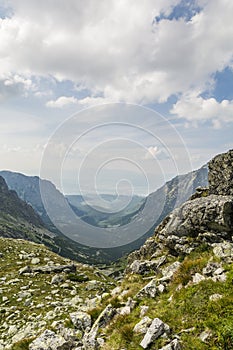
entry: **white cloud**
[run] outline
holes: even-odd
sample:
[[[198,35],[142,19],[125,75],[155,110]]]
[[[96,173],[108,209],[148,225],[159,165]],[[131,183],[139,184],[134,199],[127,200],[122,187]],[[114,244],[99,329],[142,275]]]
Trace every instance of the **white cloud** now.
[[[184,96],[175,104],[170,112],[181,118],[185,119],[189,123],[194,126],[209,120],[216,129],[221,127],[223,123],[233,122],[233,101],[224,100],[219,102],[214,98],[205,99],[201,96],[189,95]]]
[[[74,97],[73,96],[71,97],[62,96],[55,100],[51,100],[46,103],[46,106],[52,108],[61,108],[65,107],[69,105],[76,104],[78,103],[78,100]]]
[[[104,99],[117,101],[121,100],[129,102],[144,103],[159,101],[164,101],[171,95],[185,92],[194,87],[203,90],[211,83],[211,75],[217,71],[232,63],[233,48],[232,46],[233,28],[232,24],[233,4],[231,0],[196,1],[204,8],[201,12],[197,14],[187,23],[184,19],[174,20],[163,19],[157,23],[153,23],[154,16],[159,16],[161,12],[169,14],[173,6],[177,4],[180,0],[138,1],[128,0],[124,1],[104,0],[100,2],[93,0],[82,1],[72,0],[67,3],[61,0],[56,1],[56,7],[52,0],[38,2],[34,0],[10,0],[14,10],[14,16],[0,21],[0,59],[1,63],[0,72],[15,71],[24,74],[54,77],[59,80],[68,79],[79,85],[83,86],[90,91],[89,101],[82,100],[81,104],[88,102],[92,104],[94,96],[102,95]],[[48,104],[56,106],[56,101]]]

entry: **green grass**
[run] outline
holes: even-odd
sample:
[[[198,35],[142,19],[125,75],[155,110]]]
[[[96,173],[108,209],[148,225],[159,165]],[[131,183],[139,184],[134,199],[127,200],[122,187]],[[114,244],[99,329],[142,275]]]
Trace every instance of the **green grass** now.
[[[210,280],[203,281],[197,285],[186,285],[191,279],[191,275],[197,272],[201,273],[204,266],[206,266],[212,252],[203,250],[204,252],[194,252],[189,256],[185,258],[166,292],[158,296],[153,299],[149,298],[142,299],[130,315],[117,318],[108,329],[107,334],[107,340],[103,350],[118,349],[124,348],[137,350],[141,349],[140,342],[143,338],[143,335],[137,335],[132,332],[135,325],[140,319],[140,305],[148,305],[149,309],[147,316],[153,318],[158,317],[170,326],[173,334],[179,334],[184,349],[195,350],[205,350],[209,349],[218,350],[222,349],[227,350],[233,349],[233,265],[227,265],[228,277],[226,282],[214,282]],[[128,288],[130,293],[134,294],[147,283],[138,276],[132,275],[124,280],[124,286]],[[212,335],[205,344],[198,337],[204,330],[210,330]],[[149,349],[158,349],[164,345],[164,339],[159,339],[153,343]],[[223,297],[217,301],[210,301],[209,297],[216,293],[221,294]],[[187,333],[183,331],[194,327],[194,330]],[[181,289],[177,289],[178,285],[183,285]],[[168,299],[172,296],[172,300]]]

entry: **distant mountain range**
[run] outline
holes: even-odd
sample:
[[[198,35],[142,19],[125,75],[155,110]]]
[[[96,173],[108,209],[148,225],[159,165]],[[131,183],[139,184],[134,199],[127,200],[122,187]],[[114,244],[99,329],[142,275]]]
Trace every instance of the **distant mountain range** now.
[[[113,261],[119,258],[135,249],[139,248],[149,236],[153,234],[155,227],[163,220],[165,216],[175,208],[187,200],[195,191],[198,186],[202,187],[208,185],[208,174],[207,165],[202,168],[184,175],[180,175],[169,181],[159,189],[145,198],[135,196],[129,204],[122,210],[116,213],[105,212],[101,208],[93,209],[90,205],[86,204],[80,196],[67,196],[67,198],[60,192],[56,188],[50,181],[42,180],[38,177],[26,176],[22,174],[8,171],[1,171],[0,174],[5,180],[10,190],[16,191],[20,199],[28,203],[37,213],[37,217],[48,230],[54,233],[54,246],[58,246],[59,253],[72,258],[83,262],[96,263],[101,263]],[[54,211],[59,213],[59,219],[61,222],[66,219],[62,216],[65,207],[71,206],[76,215],[82,218],[82,220],[96,227],[120,227],[126,230],[126,234],[134,235],[135,239],[128,244],[111,248],[94,248],[80,244],[70,239],[61,233],[53,224],[48,216],[43,204],[40,191],[40,180],[46,190],[46,196],[53,198],[54,207]],[[114,201],[115,196],[104,195],[106,205],[110,207]],[[127,231],[132,225],[132,232]],[[140,231],[145,227],[149,227],[144,231]],[[85,232],[80,232],[80,234],[85,234]]]
[[[87,201],[80,195],[67,195],[66,198],[76,214],[83,220],[88,223],[94,226],[108,228],[106,227],[119,226],[126,225],[141,207],[144,203],[146,199],[145,197],[136,196],[136,195],[131,198],[128,196],[119,196],[108,194],[101,194],[100,199],[95,195],[87,195]],[[119,210],[118,208],[123,208]]]

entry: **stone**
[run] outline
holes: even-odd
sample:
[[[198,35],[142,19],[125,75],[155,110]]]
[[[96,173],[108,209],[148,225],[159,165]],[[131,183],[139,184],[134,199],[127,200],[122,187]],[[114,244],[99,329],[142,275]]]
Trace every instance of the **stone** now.
[[[133,332],[141,334],[146,334],[147,331],[149,326],[151,325],[152,321],[151,317],[145,316],[141,321],[136,324],[133,330]]]
[[[211,279],[215,282],[222,282],[222,283],[226,282],[227,277],[226,273],[221,273],[223,274],[213,276]]]
[[[57,274],[53,276],[51,280],[51,284],[58,284],[64,281],[64,277],[62,275],[58,274]]]
[[[83,331],[87,330],[86,329],[91,327],[91,316],[84,312],[78,311],[76,312],[70,313],[70,318],[72,322],[76,329]]]
[[[34,272],[43,273],[59,273],[63,272],[70,273],[75,273],[76,271],[76,266],[73,264],[69,265],[48,265],[35,267],[31,270]]]
[[[222,298],[223,296],[220,294],[217,293],[212,295],[209,297],[210,302],[211,301],[216,301]]]
[[[131,308],[128,306],[124,306],[122,307],[118,309],[117,308],[117,312],[121,315],[129,315],[131,312]]]
[[[233,243],[225,241],[226,242],[218,243],[214,244],[213,252],[215,256],[219,257],[217,258],[227,259],[228,261],[232,261],[233,259]]]
[[[31,273],[32,271],[30,267],[31,266],[26,266],[22,268],[19,270],[19,275],[27,273]]]
[[[141,298],[148,297],[153,298],[158,294],[157,281],[154,279],[151,280],[151,281],[138,292],[136,296],[137,298]]]
[[[202,281],[205,280],[205,277],[199,273],[194,273],[196,274],[192,276],[192,281],[194,284],[198,284]]]
[[[165,346],[159,349],[160,350],[181,350],[182,348],[180,343],[178,339],[174,339],[174,340]]]
[[[216,270],[220,268],[221,268],[221,264],[213,262],[208,262],[207,266],[203,268],[202,272],[203,274],[204,275],[209,276],[213,276]]]
[[[165,331],[165,325],[163,321],[158,318],[153,319],[153,320],[144,337],[140,344],[143,349],[145,349],[156,339],[162,335]]]
[[[158,267],[158,263],[155,261],[143,260],[145,261],[135,260],[129,267],[127,271],[128,272],[143,275],[153,272],[153,273],[157,273],[159,272]]]
[[[170,216],[170,220],[168,222],[166,226],[166,236],[173,235],[180,237],[185,236],[196,237],[199,232],[211,230],[218,231],[231,231],[233,222],[232,215],[233,208],[233,204],[232,197],[228,196],[210,195],[206,197],[200,198],[185,202],[182,206],[174,210]]]
[[[229,150],[228,152],[218,155],[211,160],[208,164],[209,170],[208,176],[209,186],[209,193],[219,195],[228,195],[233,196],[233,165],[232,167],[233,161],[233,150]]]
[[[17,326],[13,325],[10,325],[9,329],[8,330],[8,335],[11,336],[17,333],[18,329]]]
[[[162,271],[163,278],[159,279],[161,280],[163,280],[167,281],[171,280],[175,273],[179,268],[181,264],[180,262],[176,261],[175,262],[168,266],[163,269],[162,269],[161,273]]]
[[[84,350],[91,350],[96,349],[97,345],[97,336],[99,329],[99,328],[106,327],[115,315],[116,313],[115,307],[114,309],[111,304],[108,304],[104,310],[103,310],[94,323],[90,331],[85,333],[83,339]]]
[[[206,342],[212,335],[211,331],[210,330],[206,330],[204,331],[199,335],[199,339],[203,342]]]
[[[158,291],[161,293],[163,293],[165,290],[166,289],[164,285],[163,284],[159,284],[158,287]]]
[[[119,286],[115,287],[113,290],[112,288],[111,294],[112,296],[116,296],[120,294],[121,292],[121,288],[122,287]]]
[[[38,258],[32,258],[31,263],[32,265],[36,265],[40,263],[40,259]]]
[[[141,306],[140,307],[140,317],[143,317],[147,312],[149,308],[149,306],[143,305]]]
[[[33,341],[29,346],[29,350],[70,350],[72,345],[71,341],[69,341],[65,340],[62,336],[58,335],[54,332],[49,330],[45,330],[42,334]]]

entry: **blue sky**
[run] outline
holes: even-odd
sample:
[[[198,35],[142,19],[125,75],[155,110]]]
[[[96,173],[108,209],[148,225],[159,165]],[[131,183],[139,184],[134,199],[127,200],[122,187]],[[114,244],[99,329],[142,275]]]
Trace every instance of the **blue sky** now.
[[[0,150],[1,168],[33,175],[42,175],[41,166],[54,136],[62,145],[64,161],[68,169],[50,169],[45,174],[64,192],[72,193],[81,190],[76,187],[79,170],[91,183],[92,174],[94,180],[99,179],[99,192],[112,192],[121,183],[123,192],[134,188],[135,193],[145,194],[155,189],[171,177],[200,167],[212,157],[233,147],[233,74],[232,69],[233,47],[233,3],[229,0],[165,0],[127,1],[105,0],[99,2],[92,0],[82,1],[72,0],[68,2],[48,0],[37,1],[33,0],[0,0],[0,109],[1,127]],[[60,131],[72,133],[72,116],[78,113],[76,135],[98,124],[104,123],[108,125],[81,138],[83,144],[69,145],[64,141]],[[136,130],[130,134],[131,145],[120,141],[120,136],[125,137],[129,129],[119,131],[113,122],[117,123],[126,119]],[[138,131],[134,113],[138,113],[141,127],[152,132],[156,140]],[[120,160],[117,166],[116,138],[118,143],[119,158],[123,155],[129,162]],[[130,105],[119,112],[119,102]],[[101,180],[98,166],[104,168],[107,164]],[[101,138],[104,142],[97,154]],[[135,143],[136,138],[140,145],[140,150]],[[56,137],[57,132],[60,136],[60,141]],[[145,180],[150,183],[148,189]]]

